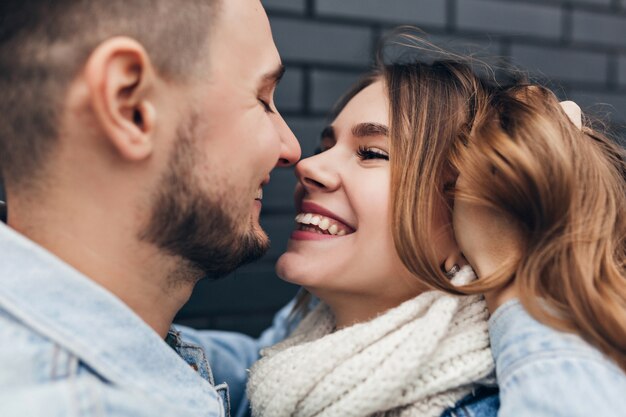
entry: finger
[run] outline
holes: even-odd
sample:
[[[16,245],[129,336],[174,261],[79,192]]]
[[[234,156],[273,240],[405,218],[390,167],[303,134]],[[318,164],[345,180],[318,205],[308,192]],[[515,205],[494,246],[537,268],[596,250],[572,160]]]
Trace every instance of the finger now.
[[[582,112],[579,106],[575,102],[571,101],[564,101],[559,103],[571,121],[577,128],[582,129]]]

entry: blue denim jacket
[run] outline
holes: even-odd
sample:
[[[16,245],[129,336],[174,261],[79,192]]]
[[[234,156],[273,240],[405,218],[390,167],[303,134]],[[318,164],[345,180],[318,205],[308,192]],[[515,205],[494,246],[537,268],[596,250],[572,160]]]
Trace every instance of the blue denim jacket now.
[[[500,307],[490,319],[489,326],[493,354],[496,361],[497,378],[500,389],[501,405],[498,416],[502,417],[593,416],[614,417],[626,415],[626,375],[616,364],[576,335],[559,332],[539,323],[528,314],[516,299]]]
[[[246,416],[249,410],[245,394],[246,371],[258,357],[259,349],[283,339],[288,331],[288,305],[277,315],[273,326],[257,340],[236,333],[199,331],[185,328],[173,329],[164,341],[120,300],[49,253],[0,223],[0,417],[111,416],[119,417],[166,416]],[[489,387],[480,388],[445,413],[445,417],[504,417],[591,416],[622,416],[626,414],[626,377],[617,366],[577,337],[557,332],[536,322],[515,301],[502,306],[490,319],[491,340],[501,392]]]
[[[264,333],[259,340],[236,334],[221,332],[194,332],[188,329],[172,330],[165,341],[119,299],[37,245],[0,223],[0,417],[67,417],[114,416],[118,417],[193,416],[213,417],[246,414],[248,408],[243,396],[247,368],[257,359],[260,348],[277,342],[285,337],[287,309],[276,317],[275,326]],[[229,396],[224,381],[233,387],[230,393],[233,408],[229,411]],[[184,340],[186,335],[202,343],[201,347]]]
[[[442,417],[587,417],[591,416],[616,417],[626,415],[626,375],[617,365],[577,336],[556,331],[539,323],[528,314],[517,300],[512,300],[499,308],[490,318],[489,325],[492,352],[495,360],[499,394],[494,389],[482,388],[463,400],[453,409],[446,411]]]

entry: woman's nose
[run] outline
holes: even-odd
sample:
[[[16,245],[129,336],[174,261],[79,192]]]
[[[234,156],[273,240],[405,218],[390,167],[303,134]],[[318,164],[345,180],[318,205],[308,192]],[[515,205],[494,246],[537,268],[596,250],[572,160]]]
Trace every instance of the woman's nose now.
[[[333,163],[329,153],[331,152],[328,151],[303,159],[295,166],[295,172],[298,179],[303,186],[308,191],[319,191],[328,192],[336,190],[341,185],[340,177],[336,169],[336,163]]]

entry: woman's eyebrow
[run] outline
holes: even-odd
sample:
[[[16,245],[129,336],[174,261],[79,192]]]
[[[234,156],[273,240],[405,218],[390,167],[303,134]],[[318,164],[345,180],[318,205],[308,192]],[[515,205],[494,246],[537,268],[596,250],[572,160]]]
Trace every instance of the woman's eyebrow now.
[[[387,126],[382,124],[376,123],[367,122],[354,125],[351,131],[353,136],[360,138],[375,136],[380,136],[389,137],[389,130]],[[326,126],[321,133],[321,139],[329,139],[336,142],[336,135],[333,126]]]
[[[389,137],[389,128],[383,124],[375,123],[371,123],[360,123],[356,125],[352,128],[352,132],[353,136],[361,138],[363,137],[376,136],[382,136]]]

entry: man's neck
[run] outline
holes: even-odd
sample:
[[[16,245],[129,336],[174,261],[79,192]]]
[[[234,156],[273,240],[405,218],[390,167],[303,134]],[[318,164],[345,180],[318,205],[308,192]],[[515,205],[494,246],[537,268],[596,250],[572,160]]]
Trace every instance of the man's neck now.
[[[175,315],[188,299],[194,287],[194,279],[181,279],[180,261],[164,254],[151,244],[138,240],[135,226],[116,216],[115,212],[99,207],[87,207],[46,200],[45,208],[17,203],[9,199],[10,209],[8,222],[9,226],[43,247],[119,298],[161,336],[165,338]],[[80,206],[81,210],[71,209]]]

